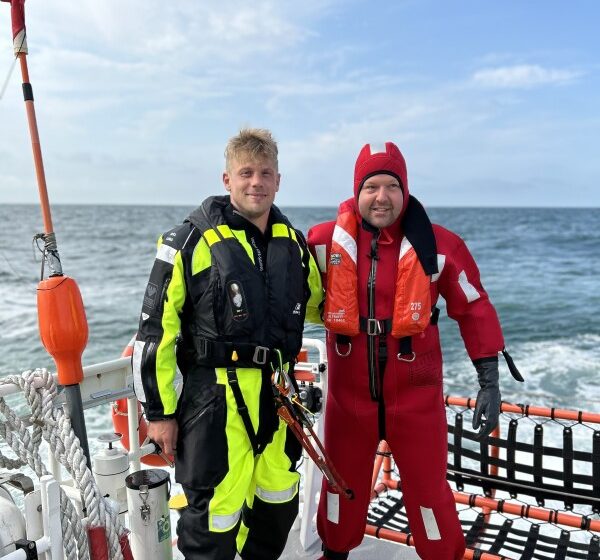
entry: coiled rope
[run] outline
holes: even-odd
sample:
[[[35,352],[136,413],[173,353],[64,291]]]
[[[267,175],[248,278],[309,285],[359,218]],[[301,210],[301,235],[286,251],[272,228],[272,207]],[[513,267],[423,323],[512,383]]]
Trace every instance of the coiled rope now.
[[[4,398],[0,396],[0,411],[7,421],[0,423],[0,434],[19,459],[8,458],[0,452],[0,468],[15,469],[27,465],[40,477],[50,473],[41,458],[40,445],[44,439],[60,464],[64,466],[82,495],[83,503],[88,515],[87,522],[88,527],[105,526],[111,560],[123,560],[118,537],[125,531],[116,513],[106,502],[95,482],[79,442],[72,429],[70,419],[62,407],[55,407],[54,403],[57,393],[56,383],[52,375],[45,369],[26,370],[22,375],[7,376],[0,379],[0,385],[15,385],[22,391],[31,410],[29,420],[33,426],[30,431],[25,422],[9,407]],[[90,560],[90,555],[87,538],[80,516],[65,492],[60,488],[61,522],[66,560]]]

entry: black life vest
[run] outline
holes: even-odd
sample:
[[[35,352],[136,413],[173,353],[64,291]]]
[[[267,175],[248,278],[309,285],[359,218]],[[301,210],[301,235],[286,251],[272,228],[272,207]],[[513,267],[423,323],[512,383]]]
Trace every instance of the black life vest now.
[[[251,347],[261,347],[281,350],[286,360],[295,357],[301,348],[307,298],[302,261],[302,250],[298,241],[298,234],[278,208],[272,206],[271,235],[269,239],[264,272],[260,271],[251,260],[252,249],[243,234],[239,240],[224,219],[224,209],[229,203],[229,196],[209,197],[188,219],[201,233],[203,238],[195,250],[210,250],[211,267],[208,287],[193,305],[193,311],[189,327],[199,359],[218,367],[214,354],[224,345],[215,343],[230,343],[229,349],[239,349],[239,366],[261,365],[261,356],[252,363],[246,363],[250,354],[256,356]]]

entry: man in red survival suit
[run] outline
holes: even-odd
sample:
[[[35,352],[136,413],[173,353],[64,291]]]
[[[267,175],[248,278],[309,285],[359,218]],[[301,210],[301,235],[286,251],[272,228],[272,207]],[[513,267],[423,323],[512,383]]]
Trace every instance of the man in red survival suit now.
[[[325,446],[335,466],[355,495],[355,500],[342,499],[324,484],[320,500],[317,524],[326,559],[347,559],[349,551],[362,542],[370,496],[373,461],[380,440],[387,440],[399,469],[404,499],[416,550],[422,560],[451,560],[464,558],[465,542],[446,475],[447,461],[447,426],[442,389],[442,357],[437,324],[438,309],[434,306],[440,294],[446,301],[448,315],[458,322],[465,347],[477,371],[480,388],[472,425],[483,439],[497,426],[501,400],[498,377],[498,354],[505,347],[498,317],[481,283],[478,269],[462,238],[438,225],[432,225],[420,202],[409,194],[405,160],[397,146],[389,141],[383,146],[364,145],[355,164],[354,196],[340,205],[336,222],[319,223],[308,232],[308,243],[322,271],[326,293],[323,313],[329,364],[329,390],[325,415]]]

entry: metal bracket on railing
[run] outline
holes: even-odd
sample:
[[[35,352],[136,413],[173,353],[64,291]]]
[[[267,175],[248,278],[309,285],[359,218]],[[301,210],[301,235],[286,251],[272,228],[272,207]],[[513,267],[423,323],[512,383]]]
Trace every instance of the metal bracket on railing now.
[[[28,494],[34,490],[34,485],[32,479],[26,476],[21,473],[12,474],[4,473],[0,473],[0,485],[4,484],[8,484],[19,490],[23,492],[23,494]]]
[[[38,553],[36,543],[34,540],[20,539],[15,542],[15,550],[22,550],[25,552],[26,556],[25,560],[38,560]]]

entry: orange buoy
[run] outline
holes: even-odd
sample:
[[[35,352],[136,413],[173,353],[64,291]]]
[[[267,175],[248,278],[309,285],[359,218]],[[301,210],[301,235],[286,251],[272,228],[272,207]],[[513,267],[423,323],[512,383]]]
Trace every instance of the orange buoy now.
[[[75,385],[81,382],[83,378],[83,373],[81,357],[88,340],[88,326],[82,299],[78,286],[74,279],[66,276],[54,276],[39,282],[37,290],[38,316],[40,336],[44,346],[56,363],[59,383],[64,386]]]

